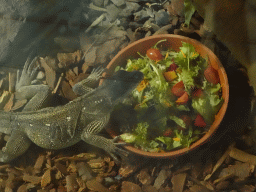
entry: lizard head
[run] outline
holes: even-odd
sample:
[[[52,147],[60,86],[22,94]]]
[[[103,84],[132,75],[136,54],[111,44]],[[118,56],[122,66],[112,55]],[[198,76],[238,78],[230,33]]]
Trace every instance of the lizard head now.
[[[113,75],[111,78],[107,79],[103,82],[102,86],[107,87],[107,91],[110,93],[112,102],[118,102],[120,101],[129,95],[139,84],[143,79],[144,76],[142,72],[137,71],[129,72],[122,70],[120,70],[113,74]]]

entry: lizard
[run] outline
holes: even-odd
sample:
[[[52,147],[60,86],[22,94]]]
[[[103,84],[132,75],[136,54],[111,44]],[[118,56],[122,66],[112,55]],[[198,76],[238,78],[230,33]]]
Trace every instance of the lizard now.
[[[35,91],[39,89],[36,84],[33,90],[27,91],[37,93],[29,102],[22,112],[0,112],[0,132],[11,135],[5,146],[0,152],[0,162],[8,162],[16,158],[24,153],[28,149],[32,142],[42,148],[55,150],[65,148],[73,145],[82,140],[87,143],[100,148],[104,150],[112,156],[114,160],[118,161],[117,155],[121,156],[128,153],[123,149],[119,148],[116,138],[112,139],[108,139],[97,134],[102,131],[109,121],[110,115],[116,105],[125,99],[138,85],[143,79],[143,73],[137,71],[129,72],[121,70],[113,74],[111,78],[105,79],[101,85],[96,88],[91,88],[101,77],[104,69],[100,67],[92,70],[91,74],[85,79],[79,82],[73,86],[73,91],[80,96],[64,105],[55,107],[49,107],[38,109],[45,99],[45,95],[36,102],[40,95]],[[26,61],[20,80],[17,84],[17,88],[21,92],[33,87],[28,85],[36,74],[36,68],[32,69],[34,59],[30,64]],[[43,92],[47,93],[47,85],[43,85]],[[25,95],[31,97],[31,94]]]

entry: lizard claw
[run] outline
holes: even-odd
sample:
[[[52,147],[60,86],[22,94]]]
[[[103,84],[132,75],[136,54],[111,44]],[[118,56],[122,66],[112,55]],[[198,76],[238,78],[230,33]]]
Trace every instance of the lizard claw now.
[[[102,77],[101,76],[105,69],[101,66],[98,67],[93,69],[91,73],[88,78],[92,78],[93,79],[98,80]]]
[[[33,80],[34,80],[37,73],[37,71],[39,67],[34,67],[35,64],[38,57],[35,57],[31,62],[31,58],[29,56],[26,62],[22,71],[22,72],[20,76],[20,72],[18,69],[17,73],[16,90],[19,90],[22,86],[26,86],[30,85]]]
[[[128,144],[124,142],[120,142],[116,143],[119,139],[120,140],[121,137],[119,136],[117,136],[113,138],[113,141],[116,146],[123,146]]]
[[[129,152],[125,150],[120,148],[119,145],[120,147],[119,143],[115,143],[117,140],[117,138],[113,138],[115,139],[106,139],[107,143],[105,143],[105,145],[103,149],[112,157],[114,161],[118,164],[120,163],[120,160],[125,159],[128,157],[129,153]]]

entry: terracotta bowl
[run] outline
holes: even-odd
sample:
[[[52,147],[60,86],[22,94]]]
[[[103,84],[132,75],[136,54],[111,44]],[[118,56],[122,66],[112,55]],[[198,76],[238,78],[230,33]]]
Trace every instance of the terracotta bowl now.
[[[121,66],[125,67],[127,63],[127,59],[131,58],[139,58],[138,51],[143,55],[146,55],[146,51],[154,45],[160,40],[167,39],[167,41],[160,43],[157,47],[170,48],[178,52],[180,47],[182,46],[182,42],[186,42],[192,44],[195,48],[198,53],[203,57],[208,57],[208,63],[214,68],[218,71],[219,76],[222,89],[222,95],[224,102],[221,108],[215,118],[215,120],[210,127],[208,132],[200,139],[195,142],[188,148],[179,149],[174,151],[157,153],[147,152],[141,150],[129,145],[125,146],[127,150],[138,155],[156,158],[170,158],[179,156],[193,150],[198,147],[204,143],[212,136],[219,126],[225,114],[228,105],[229,95],[229,88],[227,76],[223,66],[222,65],[219,60],[213,52],[205,46],[199,42],[195,40],[185,37],[177,35],[165,34],[163,35],[153,36],[141,39],[129,45],[120,51],[112,60],[107,66],[106,72],[102,76],[108,76],[113,74],[114,70],[117,66]],[[113,137],[117,136],[117,133],[113,130],[113,125],[109,124],[107,127],[107,132]]]

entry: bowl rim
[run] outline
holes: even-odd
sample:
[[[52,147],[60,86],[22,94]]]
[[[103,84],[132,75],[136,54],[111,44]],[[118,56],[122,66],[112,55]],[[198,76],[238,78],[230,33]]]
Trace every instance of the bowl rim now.
[[[141,156],[153,158],[171,158],[175,157],[180,156],[193,150],[197,148],[202,145],[209,140],[216,131],[221,123],[226,113],[228,105],[229,99],[229,87],[227,75],[225,70],[219,59],[217,57],[210,49],[197,40],[186,37],[180,35],[168,34],[161,34],[143,38],[132,43],[127,46],[118,52],[109,63],[106,68],[106,72],[104,72],[103,77],[106,76],[109,69],[118,58],[123,55],[126,51],[139,44],[149,41],[153,39],[158,39],[177,38],[182,39],[182,41],[188,42],[194,44],[196,44],[204,49],[205,49],[206,52],[211,54],[211,55],[218,65],[218,71],[219,77],[221,73],[223,79],[223,83],[221,85],[225,84],[225,90],[224,94],[222,89],[222,96],[224,99],[224,101],[222,105],[221,110],[222,113],[218,112],[219,118],[215,119],[213,123],[209,128],[209,129],[202,137],[192,144],[191,144],[189,148],[184,148],[170,151],[166,152],[147,152],[130,145],[124,146],[124,148],[131,152]],[[109,136],[113,137],[117,136],[115,132],[110,128],[107,125],[107,132],[111,135]],[[212,126],[214,125],[216,126],[213,130]],[[100,84],[101,84],[103,80],[101,80]]]

